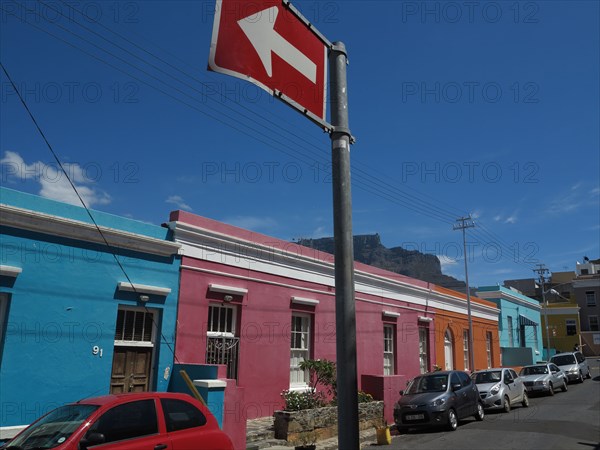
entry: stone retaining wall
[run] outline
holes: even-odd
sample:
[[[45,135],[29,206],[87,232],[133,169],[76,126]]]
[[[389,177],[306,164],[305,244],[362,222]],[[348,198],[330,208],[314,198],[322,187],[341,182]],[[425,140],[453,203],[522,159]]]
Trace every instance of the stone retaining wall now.
[[[318,440],[328,439],[337,435],[337,424],[338,418],[337,407],[325,407],[299,411],[276,411],[274,427],[276,439],[283,439],[289,442],[293,442],[297,441],[302,433],[311,432],[315,434]],[[383,411],[384,403],[381,401],[359,403],[359,430],[364,430],[376,427],[381,425],[383,421]]]

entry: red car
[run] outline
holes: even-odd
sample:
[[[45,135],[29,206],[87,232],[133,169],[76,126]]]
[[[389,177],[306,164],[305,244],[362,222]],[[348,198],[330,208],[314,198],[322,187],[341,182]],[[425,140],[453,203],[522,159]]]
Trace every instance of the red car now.
[[[1,449],[32,450],[36,449],[79,450],[93,449],[104,450],[233,450],[232,442],[226,434],[219,429],[217,421],[207,408],[198,401],[187,394],[147,392],[103,396],[84,400],[57,408],[30,425]]]

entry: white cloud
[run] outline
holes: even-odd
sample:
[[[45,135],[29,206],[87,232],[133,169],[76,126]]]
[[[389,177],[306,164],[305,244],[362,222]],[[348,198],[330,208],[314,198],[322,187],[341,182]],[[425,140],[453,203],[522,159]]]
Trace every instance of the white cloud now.
[[[176,205],[180,209],[192,211],[192,208],[186,203],[185,202],[181,196],[177,195],[173,195],[168,197],[165,201],[167,203]]]
[[[449,257],[445,255],[436,255],[440,262],[441,268],[443,273],[447,273],[445,271],[449,269],[450,267],[455,265],[458,264],[458,260]]]
[[[516,223],[518,219],[516,214],[513,214],[504,220],[504,223],[513,224],[515,224]]]
[[[77,164],[62,164],[67,176],[57,164],[50,165],[39,161],[28,165],[18,153],[6,150],[4,157],[0,160],[0,164],[4,166],[2,172],[7,181],[18,182],[34,181],[40,184],[39,196],[76,205],[82,205],[70,182],[69,178],[88,207],[107,204],[111,202],[111,197],[105,192],[93,187],[94,180],[88,178],[84,170]]]

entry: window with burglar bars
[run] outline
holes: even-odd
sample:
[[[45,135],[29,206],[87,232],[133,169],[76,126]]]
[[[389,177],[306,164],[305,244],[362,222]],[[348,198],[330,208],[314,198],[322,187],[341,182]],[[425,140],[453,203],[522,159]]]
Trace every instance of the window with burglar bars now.
[[[394,352],[394,330],[393,325],[384,325],[384,365],[384,375],[395,375],[394,364],[395,357]]]
[[[311,331],[310,322],[310,316],[306,315],[292,314],[291,333],[290,375],[290,387],[300,387],[307,386],[309,381],[309,376],[308,371],[301,370],[299,366],[302,362],[310,358],[310,335]]]
[[[234,306],[215,304],[209,306],[207,333],[206,364],[227,365],[227,377],[231,379],[237,379],[238,352],[239,344],[239,338],[235,336],[236,328],[236,310]]]
[[[153,313],[145,310],[123,309],[118,309],[115,335],[114,339],[117,344],[122,344],[135,342],[152,344],[153,332]]]

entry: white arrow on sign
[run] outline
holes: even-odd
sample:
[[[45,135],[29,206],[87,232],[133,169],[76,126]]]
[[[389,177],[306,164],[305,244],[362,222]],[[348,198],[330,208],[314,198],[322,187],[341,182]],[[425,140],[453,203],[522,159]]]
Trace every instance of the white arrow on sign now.
[[[255,49],[268,75],[272,77],[272,62],[271,53],[275,53],[304,76],[312,82],[316,84],[316,73],[317,69],[316,64],[274,30],[274,26],[279,12],[277,5],[262,11],[256,14],[253,14],[237,22]]]

